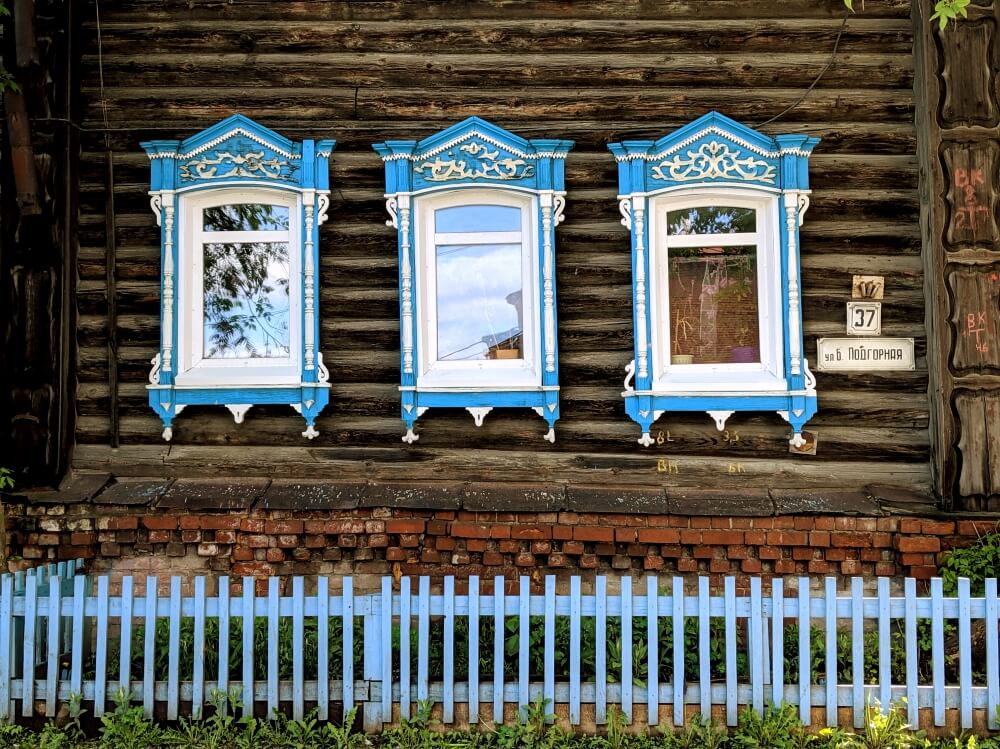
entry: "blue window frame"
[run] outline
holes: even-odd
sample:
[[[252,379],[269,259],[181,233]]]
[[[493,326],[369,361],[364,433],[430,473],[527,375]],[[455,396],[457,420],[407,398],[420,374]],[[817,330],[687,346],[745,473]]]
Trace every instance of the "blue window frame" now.
[[[141,144],[151,160],[151,205],[161,229],[161,343],[149,377],[149,404],[163,420],[163,439],[172,439],[174,418],[189,404],[227,406],[238,425],[253,405],[288,404],[306,420],[305,438],[316,437],[315,419],[329,401],[329,375],[318,347],[317,276],[319,226],[325,221],[329,202],[329,159],[335,140],[293,142],[241,115],[235,115],[183,141],[149,141]]]
[[[413,425],[429,408],[455,407],[468,409],[478,427],[493,408],[525,407],[534,409],[549,424],[546,440],[555,441],[554,423],[559,418],[557,328],[555,285],[555,228],[562,220],[564,201],[564,161],[573,141],[545,139],[527,140],[474,116],[420,141],[389,141],[373,146],[385,163],[387,207],[398,236],[400,313],[401,402],[407,444],[418,439]]]
[[[791,445],[803,446],[801,430],[817,409],[815,383],[803,351],[799,257],[799,229],[809,203],[808,158],[819,139],[801,135],[766,136],[714,111],[656,141],[626,141],[608,145],[618,162],[620,210],[632,237],[634,358],[628,366],[623,395],[628,415],[641,426],[640,445],[652,445],[651,426],[662,414],[673,411],[706,411],[721,431],[731,414],[742,411],[775,411],[792,425]]]

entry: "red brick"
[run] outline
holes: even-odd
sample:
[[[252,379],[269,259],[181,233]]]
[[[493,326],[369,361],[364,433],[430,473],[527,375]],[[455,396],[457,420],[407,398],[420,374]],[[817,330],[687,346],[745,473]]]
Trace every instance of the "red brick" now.
[[[43,533],[38,535],[37,542],[39,546],[59,546],[59,535],[55,533]]]
[[[117,557],[121,555],[121,548],[117,543],[109,542],[101,543],[101,555],[105,557]]]
[[[453,554],[451,558],[451,564],[453,565],[462,566],[470,564],[471,558],[469,554],[465,552],[458,552]]]
[[[368,536],[367,545],[370,548],[383,548],[389,546],[389,539],[387,534],[377,533]]]
[[[528,552],[519,552],[515,558],[515,565],[519,567],[530,567],[535,565],[535,559],[533,555]]]
[[[825,551],[825,557],[828,561],[835,562],[845,561],[848,557],[847,549],[843,548],[831,548]]]
[[[504,555],[494,551],[483,552],[483,565],[496,567],[504,565]]]
[[[294,548],[300,545],[299,535],[278,535],[276,541],[277,548]]]
[[[239,530],[248,533],[264,533],[264,520],[255,518],[240,518]]]
[[[809,545],[813,547],[829,547],[831,543],[831,534],[827,531],[812,531],[809,535]]]
[[[545,554],[546,555],[552,551],[552,543],[549,541],[533,541],[530,545],[530,550],[532,554],[541,555]]]
[[[466,549],[471,552],[481,552],[486,550],[488,545],[485,539],[470,538],[466,543]]]
[[[994,520],[980,520],[976,521],[960,520],[957,524],[957,533],[964,536],[977,537],[983,534],[998,531],[998,522]]]
[[[431,520],[427,522],[426,529],[426,533],[433,535],[445,535],[448,531],[448,523],[440,520]]]
[[[747,545],[763,545],[766,541],[766,532],[759,530],[746,530],[744,533],[744,543]]]
[[[241,518],[237,516],[219,515],[198,516],[198,527],[204,530],[239,530],[241,522]]]
[[[493,524],[489,526],[489,537],[492,539],[507,539],[511,537],[511,526],[506,524]]]
[[[829,574],[834,572],[836,568],[833,564],[823,560],[810,560],[808,564],[808,572],[811,574]]]
[[[565,554],[559,553],[553,553],[548,556],[547,561],[547,566],[554,568],[570,567],[570,560]]]
[[[681,558],[677,560],[677,568],[678,572],[698,572],[698,564],[697,560],[688,558]]]
[[[433,544],[438,550],[445,551],[451,551],[457,548],[457,541],[455,538],[448,536],[443,536],[433,539]],[[377,534],[370,537],[370,539],[378,537]],[[372,545],[371,540],[369,540],[369,546]]]
[[[272,565],[261,562],[239,562],[233,565],[232,571],[234,577],[252,576],[255,577],[268,577],[273,575],[274,569]]]
[[[573,528],[562,525],[554,525],[552,528],[552,538],[556,540],[568,540],[573,538]]]
[[[742,561],[741,565],[741,569],[744,573],[751,574],[755,574],[760,573],[762,568],[760,560],[756,559],[747,559]]]
[[[249,548],[268,548],[270,545],[270,538],[265,535],[249,535],[245,537],[244,542]]]
[[[775,560],[781,558],[781,552],[779,548],[772,546],[763,546],[758,548],[757,553],[760,560]]]
[[[878,532],[871,534],[870,543],[872,548],[891,548],[892,544],[892,534],[885,532]]]
[[[70,537],[70,544],[76,546],[84,546],[96,543],[96,534],[92,532],[73,532]]]
[[[644,544],[630,543],[626,549],[626,555],[633,557],[644,557],[647,553],[648,547]]]
[[[216,543],[227,544],[232,544],[236,542],[236,532],[231,530],[220,530],[215,533],[215,537],[214,539]]]
[[[649,571],[659,571],[663,569],[665,565],[665,561],[659,557],[652,557],[648,556],[644,558],[643,565],[644,570]]]
[[[284,551],[279,548],[270,548],[266,550],[265,559],[269,562],[280,562],[284,561],[285,557]]]
[[[675,544],[680,542],[680,533],[674,529],[667,529],[651,528],[649,529],[639,529],[637,536],[639,542],[644,543],[667,544]]]
[[[814,530],[825,530],[829,531],[835,529],[835,518],[831,517],[816,517],[814,523]]]
[[[905,518],[900,520],[898,529],[900,533],[909,534],[916,534],[921,532],[921,522],[919,519],[911,518]]]
[[[579,566],[584,569],[596,569],[599,565],[599,558],[593,554],[585,554],[580,559]]]
[[[421,551],[420,559],[422,563],[429,564],[439,564],[441,561],[441,553],[435,550],[426,548]]]
[[[407,557],[407,551],[398,547],[393,547],[386,550],[386,557],[387,561],[404,561]]]
[[[875,548],[860,549],[860,560],[868,562],[873,562],[880,561],[882,557],[881,549]]]
[[[386,521],[385,525],[387,533],[396,534],[403,533],[407,534],[416,533],[425,533],[426,523],[423,519],[393,519]]]
[[[421,546],[420,536],[416,534],[399,534],[399,545],[406,548],[417,548]]]
[[[949,535],[955,533],[955,523],[951,521],[931,520],[921,520],[921,531],[923,534],[936,535]]]
[[[941,550],[941,543],[939,538],[914,536],[909,537],[903,536],[897,537],[897,547],[900,552],[912,552],[935,553]]]
[[[238,546],[233,549],[232,555],[233,561],[252,561],[254,557],[252,550],[246,547]]]
[[[580,555],[584,553],[585,549],[583,542],[575,541],[568,541],[562,544],[562,548],[563,552],[570,555]]]
[[[462,538],[485,539],[490,537],[490,527],[484,524],[460,521],[456,521],[451,523],[451,532],[453,536]]]
[[[201,541],[202,537],[202,532],[199,530],[181,530],[181,541],[184,543],[197,543]]]
[[[856,560],[847,560],[842,562],[840,566],[842,575],[849,576],[854,576],[862,574],[862,566],[860,562]]]
[[[737,560],[741,560],[751,558],[748,547],[740,545],[732,545],[727,547],[726,555],[728,559]]]
[[[788,530],[784,530],[779,532],[768,533],[768,543],[772,545],[789,546],[804,546],[809,545],[809,534],[801,531]]]
[[[136,530],[138,527],[138,518],[134,517],[117,517],[108,519],[108,530]]]
[[[856,518],[856,529],[859,531],[872,533],[877,530],[877,518]]]
[[[932,566],[916,566],[912,567],[907,571],[907,575],[919,579],[928,579],[934,577],[939,573],[936,566],[930,565]]]
[[[696,545],[702,543],[702,532],[695,530],[682,530],[680,533],[680,543],[687,545]]]
[[[702,546],[696,546],[692,551],[692,557],[699,559],[719,558],[721,556],[716,554],[716,547]]]
[[[265,520],[265,532],[269,534],[278,535],[278,534],[289,535],[303,534],[304,528],[303,521],[297,520],[284,519],[282,520]]]
[[[895,576],[897,571],[895,563],[882,561],[875,564],[874,573],[878,576]]]
[[[793,574],[796,572],[796,564],[794,561],[785,559],[775,560],[774,567],[775,573],[784,575]]]
[[[816,555],[816,550],[812,547],[794,547],[791,551],[793,560],[804,561],[813,559]]]
[[[737,545],[743,543],[745,535],[743,531],[729,530],[707,530],[702,533],[702,543],[712,545]]]
[[[551,539],[551,526],[535,525],[515,525],[510,528],[510,536],[512,539],[535,540]]]
[[[151,530],[148,534],[148,539],[149,543],[168,543],[171,539],[171,531],[167,530]]]
[[[337,538],[337,546],[343,548],[356,548],[358,545],[358,537],[354,534],[340,534]]]
[[[855,547],[868,546],[870,539],[870,535],[866,533],[846,532],[836,532],[831,534],[831,545],[834,547]],[[838,518],[839,521],[844,518]]]
[[[614,529],[610,527],[599,527],[577,526],[574,530],[574,539],[578,541],[601,542],[613,542],[614,538]]]
[[[324,535],[306,535],[304,541],[304,547],[312,549],[325,548],[329,545],[328,544]]]
[[[935,558],[933,554],[915,553],[904,553],[900,555],[900,563],[906,566],[917,566],[930,565],[934,564]]]
[[[169,516],[148,516],[142,518],[142,526],[147,529],[154,530],[173,530],[177,528],[177,519]]]

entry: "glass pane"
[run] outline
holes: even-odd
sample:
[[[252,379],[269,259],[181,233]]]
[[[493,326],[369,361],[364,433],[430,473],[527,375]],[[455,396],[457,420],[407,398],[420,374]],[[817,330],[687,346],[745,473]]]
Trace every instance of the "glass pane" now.
[[[491,245],[441,245],[436,248],[437,290],[437,341],[439,361],[503,359],[523,359],[522,331],[523,327],[521,246],[516,244]]]
[[[288,356],[290,351],[289,316],[289,244],[283,242],[263,243],[213,243],[204,245],[204,357],[210,359],[282,358]]]
[[[217,206],[204,209],[204,231],[287,231],[289,227],[289,208],[285,206],[250,203],[242,203]]]
[[[752,246],[669,249],[668,257],[671,357],[671,364],[751,363],[760,361],[757,264],[757,248]]]
[[[717,234],[752,233],[756,231],[756,210],[751,208],[716,206],[700,206],[667,212],[668,235],[677,236],[699,234]]]
[[[435,210],[435,232],[440,233],[495,232],[521,232],[521,208],[493,205],[464,205]]]

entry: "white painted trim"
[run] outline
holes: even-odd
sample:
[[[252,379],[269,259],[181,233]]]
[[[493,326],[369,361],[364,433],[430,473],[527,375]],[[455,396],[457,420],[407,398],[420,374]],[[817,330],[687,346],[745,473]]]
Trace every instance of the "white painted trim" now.
[[[712,125],[703,129],[663,150],[652,154],[631,153],[615,157],[618,162],[637,160],[654,161],[673,154],[693,144],[701,138],[711,135],[718,136],[742,148],[767,158],[776,159],[784,155],[809,157],[812,151],[804,151],[798,148],[771,150],[763,149],[736,135],[729,130]]]
[[[417,385],[420,390],[437,387],[452,391],[464,388],[480,391],[492,386],[502,390],[541,384],[540,308],[539,299],[537,216],[539,200],[535,193],[503,191],[492,187],[477,186],[474,191],[449,191],[414,199],[415,281],[419,319],[416,324],[418,361]],[[522,271],[522,328],[523,358],[518,360],[454,361],[437,361],[436,316],[436,247],[433,214],[436,209],[470,204],[505,205],[522,209],[521,245]],[[407,237],[406,211],[402,207],[403,195],[399,195],[401,236]],[[465,242],[469,244],[494,242],[493,233],[480,233],[477,242]],[[406,328],[405,268],[403,268],[404,285],[403,308],[403,323]],[[404,347],[404,372],[408,373],[406,366],[406,352]],[[509,234],[497,232],[502,238]],[[468,241],[477,237],[465,236]]]
[[[567,153],[543,152],[530,154],[513,146],[508,142],[499,140],[476,129],[465,132],[446,142],[434,148],[409,154],[389,154],[382,157],[383,162],[402,160],[408,160],[413,161],[433,157],[468,140],[477,138],[520,158],[535,160],[543,158],[566,159]]]
[[[303,247],[299,234],[302,211],[300,194],[296,191],[257,187],[250,189],[218,186],[214,189],[180,197],[178,230],[178,258],[181,271],[178,281],[178,372],[174,382],[180,387],[210,387],[276,385],[286,386],[300,383],[303,339],[302,319]],[[265,359],[207,359],[202,356],[204,327],[202,315],[203,293],[203,245],[210,242],[236,242],[257,241],[287,242],[289,247],[289,355]],[[289,231],[233,232],[205,232],[201,224],[200,214],[206,207],[249,202],[286,206],[289,211]],[[166,219],[168,226],[172,220],[168,209]],[[312,255],[305,251],[307,261]]]
[[[545,392],[559,392],[560,386],[556,385],[522,386],[506,386],[502,385],[465,387],[444,387],[404,386],[400,385],[397,389],[401,392],[440,393],[470,393],[493,392],[524,392],[528,393]]]
[[[783,323],[781,297],[781,276],[777,196],[770,192],[701,185],[668,196],[660,195],[650,200],[650,245],[652,249],[650,301],[653,332],[653,388],[655,393],[685,395],[695,389],[717,394],[734,387],[758,393],[778,389],[786,382],[783,373]],[[668,247],[701,246],[710,243],[721,245],[757,245],[759,345],[761,362],[753,363],[670,365],[670,356],[672,349],[667,276],[669,272]],[[702,205],[728,205],[755,209],[757,213],[757,232],[728,235],[668,236],[666,232],[667,212]]]

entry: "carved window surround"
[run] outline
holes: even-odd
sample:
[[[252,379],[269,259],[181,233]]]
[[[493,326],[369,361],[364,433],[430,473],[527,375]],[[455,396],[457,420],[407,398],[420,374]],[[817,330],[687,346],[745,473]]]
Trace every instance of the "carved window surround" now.
[[[792,425],[791,445],[802,446],[801,430],[817,409],[815,382],[804,355],[799,274],[799,229],[809,202],[808,157],[819,140],[802,135],[765,136],[714,111],[657,141],[627,141],[608,145],[619,166],[619,197],[622,222],[632,235],[634,330],[634,360],[628,365],[624,396],[627,414],[642,428],[640,445],[651,446],[651,425],[663,414],[672,411],[705,411],[721,430],[731,414],[742,411],[774,411]],[[669,311],[666,255],[669,246],[697,248],[708,243],[708,236],[723,237],[717,245],[752,245],[756,254],[756,320],[759,330],[756,363],[692,364],[690,356],[671,357],[671,334],[679,339],[688,329],[673,331]],[[755,213],[755,229],[739,233],[702,234],[692,230],[696,237],[668,236],[667,215],[701,206],[734,206]],[[722,246],[697,250],[722,256],[728,251]],[[707,280],[702,285],[702,296],[706,288],[719,293]]]
[[[163,421],[163,439],[172,439],[174,418],[189,404],[226,406],[239,425],[253,405],[288,404],[306,420],[305,438],[316,437],[315,419],[329,401],[329,375],[319,350],[318,287],[317,283],[319,226],[326,220],[329,201],[329,157],[336,143],[331,140],[293,142],[241,115],[235,115],[183,141],[153,141],[141,143],[151,161],[150,204],[161,230],[161,343],[149,376],[149,404]],[[239,283],[219,282],[228,291],[210,299],[205,288],[209,265],[223,277],[228,263],[240,269],[236,275],[248,273],[249,261],[232,260],[250,255],[258,251],[256,297],[267,312],[251,314],[249,302],[226,294]],[[249,209],[253,217],[233,219],[233,208]],[[210,319],[206,307],[217,309],[221,303],[224,316]],[[209,226],[210,216],[221,216],[222,224]]]
[[[548,423],[547,441],[554,441],[554,424],[559,417],[557,329],[555,286],[555,233],[565,205],[564,160],[573,143],[565,140],[541,139],[526,140],[474,116],[421,141],[387,141],[374,146],[385,163],[387,224],[397,229],[399,266],[401,399],[406,443],[418,440],[414,422],[431,407],[456,407],[468,409],[478,427],[493,408],[530,407]],[[436,312],[428,312],[441,302],[446,267],[440,263],[447,252],[492,248],[521,253],[507,264],[523,268],[513,286],[521,285],[506,300],[518,310],[506,309],[505,322],[487,320],[490,325],[479,349],[465,345],[474,361],[454,361]],[[484,227],[444,228],[433,223],[446,212],[479,207]],[[518,212],[514,223],[490,228],[491,216],[505,210]]]

